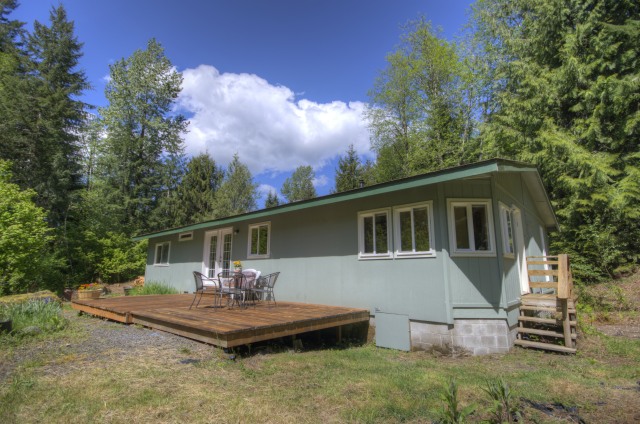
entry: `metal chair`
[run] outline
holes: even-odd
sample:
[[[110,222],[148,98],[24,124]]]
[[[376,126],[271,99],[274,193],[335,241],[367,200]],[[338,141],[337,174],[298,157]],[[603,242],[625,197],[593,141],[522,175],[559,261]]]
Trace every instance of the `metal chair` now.
[[[214,307],[216,307],[217,292],[218,292],[220,287],[218,282],[215,280],[207,277],[203,274],[197,271],[193,272],[196,288],[194,298],[189,308],[190,310],[198,297],[198,301],[195,306],[197,308],[202,298],[202,295],[206,292],[215,292],[213,297],[214,301]],[[210,282],[214,282],[214,284],[205,286],[204,281]]]
[[[236,272],[229,270],[224,270],[218,274],[218,279],[220,283],[220,303],[225,295],[227,298],[227,306],[232,307],[235,303],[240,307],[245,306],[245,302],[247,287],[247,280],[245,275],[240,272]]]
[[[253,292],[257,299],[269,302],[270,300],[274,302],[274,306],[278,306],[277,305],[274,292],[274,287],[280,272],[276,272],[261,277],[256,281],[256,285],[251,291]]]

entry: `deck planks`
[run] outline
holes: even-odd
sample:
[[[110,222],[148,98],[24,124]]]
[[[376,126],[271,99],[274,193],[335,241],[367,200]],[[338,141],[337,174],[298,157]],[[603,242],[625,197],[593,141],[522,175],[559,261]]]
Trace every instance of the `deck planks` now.
[[[369,310],[356,308],[286,302],[280,302],[275,306],[262,303],[246,308],[213,308],[205,297],[198,308],[188,309],[194,296],[188,293],[178,295],[162,295],[119,297],[100,299],[76,300],[72,301],[72,307],[79,311],[125,323],[134,323],[180,335],[222,347],[231,347],[318,330],[369,321]]]

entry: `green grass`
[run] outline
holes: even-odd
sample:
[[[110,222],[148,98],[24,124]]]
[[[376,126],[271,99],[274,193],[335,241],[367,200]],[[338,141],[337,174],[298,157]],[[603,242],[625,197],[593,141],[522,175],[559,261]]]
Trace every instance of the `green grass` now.
[[[63,316],[61,307],[59,303],[55,301],[39,300],[32,300],[21,303],[13,303],[0,306],[0,316],[11,319],[13,328],[12,335],[18,336],[23,335],[24,330],[29,327],[37,327],[41,333],[50,333],[62,330],[67,326],[67,319]]]
[[[143,286],[132,289],[129,295],[133,296],[142,295],[157,295],[176,294],[180,293],[176,289],[165,284],[154,282],[146,282]]]

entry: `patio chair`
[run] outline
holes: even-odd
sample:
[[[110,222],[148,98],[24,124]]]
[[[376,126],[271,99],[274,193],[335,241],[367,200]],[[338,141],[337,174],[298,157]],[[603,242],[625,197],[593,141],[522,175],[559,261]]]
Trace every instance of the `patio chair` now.
[[[227,298],[227,306],[232,307],[235,303],[239,306],[245,306],[245,302],[247,287],[247,280],[245,275],[239,272],[235,272],[230,270],[224,270],[218,274],[218,279],[220,283],[220,300],[222,303],[222,298],[226,296]]]
[[[256,282],[256,286],[251,290],[257,299],[269,302],[269,301],[273,301],[275,307],[277,305],[274,293],[274,287],[280,272],[276,272],[260,277]]]
[[[253,269],[243,269],[242,272],[246,278],[245,297],[245,301],[251,301],[255,304],[255,299],[256,301],[255,295],[252,291],[256,284],[258,279],[260,278],[261,272],[257,270]]]
[[[195,306],[197,308],[202,298],[202,295],[206,292],[213,292],[214,305],[212,306],[216,307],[216,300],[218,297],[217,295],[220,287],[219,283],[214,279],[208,278],[203,274],[197,271],[193,272],[195,283],[196,289],[194,294],[194,298],[189,308],[190,310],[198,297],[198,300]]]

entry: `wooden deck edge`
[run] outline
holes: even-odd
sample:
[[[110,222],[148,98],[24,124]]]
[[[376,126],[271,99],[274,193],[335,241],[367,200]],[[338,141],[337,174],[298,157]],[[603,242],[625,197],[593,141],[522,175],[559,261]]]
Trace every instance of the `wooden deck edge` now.
[[[71,304],[72,309],[73,309],[89,314],[109,319],[115,321],[127,324],[131,324],[132,322],[131,317],[129,313],[124,313],[124,314],[115,312],[92,306],[72,301]]]
[[[215,335],[216,333],[209,331],[200,331],[192,327],[188,327],[151,318],[133,316],[132,322],[146,327],[163,331],[209,344],[224,348],[229,347],[226,340]]]

